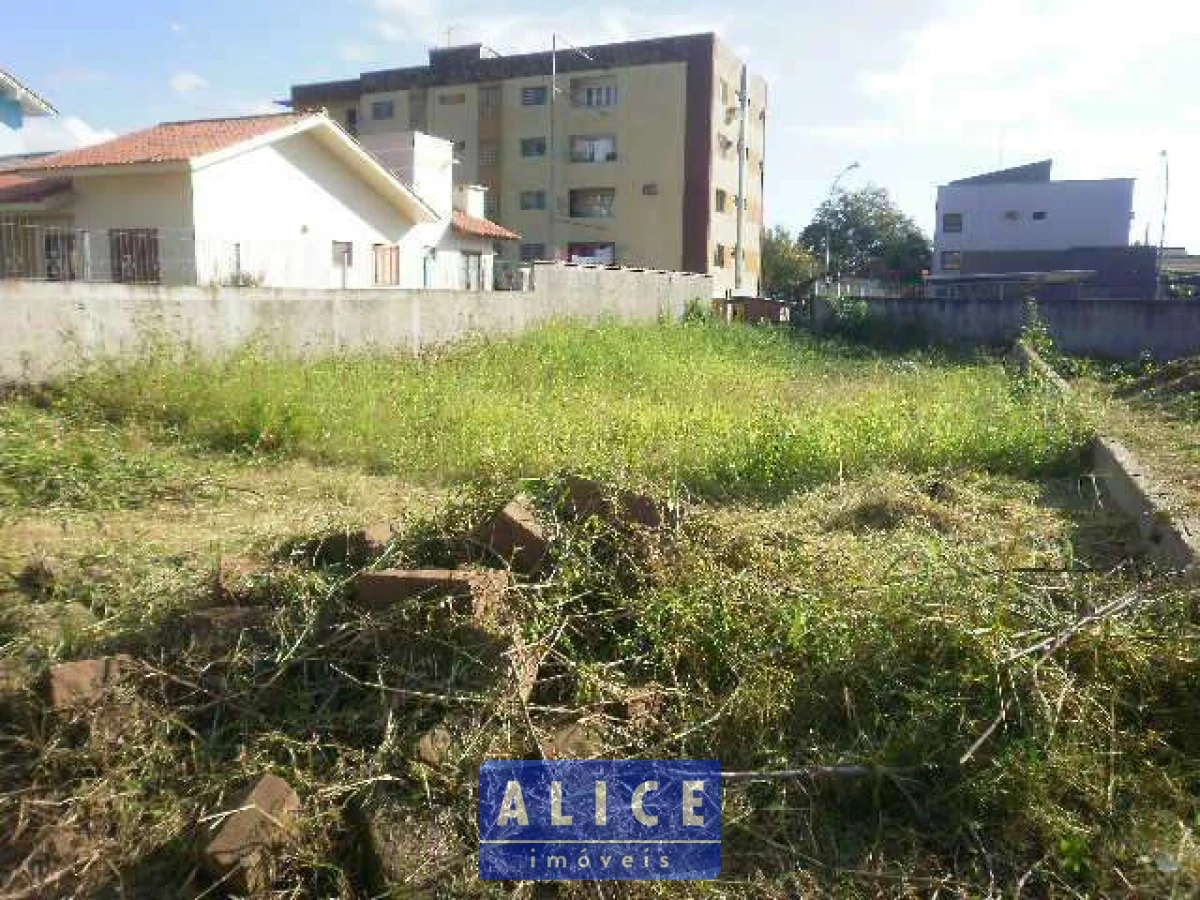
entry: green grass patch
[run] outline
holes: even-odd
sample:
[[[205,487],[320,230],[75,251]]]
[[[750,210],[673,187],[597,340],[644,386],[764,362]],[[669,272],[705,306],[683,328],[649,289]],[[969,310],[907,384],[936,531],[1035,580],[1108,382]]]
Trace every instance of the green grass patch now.
[[[438,483],[483,477],[502,479],[545,476],[566,468],[583,468],[602,475],[679,484],[706,496],[773,496],[886,467],[914,472],[946,467],[1025,475],[1071,466],[1090,429],[1083,415],[1059,399],[1013,383],[998,363],[931,352],[902,359],[773,330],[694,323],[684,326],[556,325],[507,341],[475,344],[424,360],[356,355],[312,363],[283,359],[255,348],[216,363],[170,353],[151,354],[131,364],[98,366],[57,387],[56,410],[89,420],[148,427],[161,439],[208,451],[297,456]]]

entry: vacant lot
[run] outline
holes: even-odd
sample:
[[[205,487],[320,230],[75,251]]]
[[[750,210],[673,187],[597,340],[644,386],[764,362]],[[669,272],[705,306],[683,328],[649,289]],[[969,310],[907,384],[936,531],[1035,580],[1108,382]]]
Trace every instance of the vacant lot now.
[[[0,820],[18,823],[0,844],[0,896],[162,896],[166,884],[195,896],[210,886],[195,864],[207,830],[247,781],[271,771],[289,780],[303,801],[298,831],[271,855],[279,896],[361,896],[367,884],[352,808],[369,807],[390,839],[388,879],[396,896],[513,896],[514,888],[474,879],[474,782],[482,759],[550,753],[571,724],[584,752],[643,758],[719,758],[727,770],[769,770],[816,764],[867,764],[871,778],[744,783],[726,791],[724,873],[719,884],[641,886],[618,893],[651,896],[1141,895],[1186,896],[1200,888],[1197,848],[1200,678],[1192,593],[1139,562],[1128,529],[1099,510],[1078,465],[1091,417],[987,359],[885,355],[781,332],[702,325],[547,329],[510,342],[464,348],[437,359],[352,358],[305,366],[252,351],[219,365],[157,353],[125,369],[103,367],[0,406],[0,568],[7,568],[0,639],[31,685],[51,662],[103,653],[131,653],[136,673],[91,708],[49,715],[26,689],[0,712]],[[536,690],[524,703],[454,615],[434,615],[422,604],[368,611],[354,601],[351,578],[358,566],[453,566],[463,560],[465,533],[517,490],[525,491],[553,540],[550,568],[518,582],[505,602],[525,644],[544,654]],[[680,504],[682,521],[652,536],[563,515],[562,476],[582,472]],[[214,573],[223,556],[255,569],[237,600],[264,611],[253,629],[201,635],[183,617],[212,602]],[[312,552],[311,537],[384,520],[396,523],[395,538],[366,561]],[[417,752],[418,738],[442,722],[452,737],[440,755]],[[1085,614],[1114,602],[1117,614],[1076,627]]]

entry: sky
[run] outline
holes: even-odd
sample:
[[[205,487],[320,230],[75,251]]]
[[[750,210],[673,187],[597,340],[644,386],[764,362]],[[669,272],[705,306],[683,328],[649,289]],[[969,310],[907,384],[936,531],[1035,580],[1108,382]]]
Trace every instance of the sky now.
[[[269,111],[294,83],[355,77],[360,71],[425,64],[430,46],[481,42],[503,54],[548,49],[552,33],[576,45],[714,30],[769,82],[766,223],[797,230],[806,225],[840,170],[858,161],[844,187],[885,186],[903,210],[931,234],[937,185],[999,167],[1053,157],[1055,178],[1135,177],[1133,240],[1159,240],[1164,194],[1164,150],[1171,169],[1165,243],[1200,252],[1200,3],[1189,0],[905,0],[843,0],[836,4],[763,0],[749,7],[706,0],[660,0],[653,4],[557,2],[456,3],[443,0],[59,0],[38,4],[3,0],[0,10],[0,65],[48,98],[63,114],[58,123],[37,122],[23,149],[55,149],[168,120]]]

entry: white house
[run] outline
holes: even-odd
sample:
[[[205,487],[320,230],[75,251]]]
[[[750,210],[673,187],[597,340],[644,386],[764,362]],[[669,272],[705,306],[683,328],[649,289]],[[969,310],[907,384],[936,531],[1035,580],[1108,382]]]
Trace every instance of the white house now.
[[[472,190],[463,190],[455,207],[450,143],[413,132],[403,136],[411,152],[392,171],[324,114],[281,114],[264,116],[166,123],[100,144],[39,159],[0,174],[0,276],[180,284],[257,284],[277,287],[368,288],[373,287],[490,288],[495,242],[519,237],[481,217]]]
[[[1111,248],[1128,246],[1134,180],[1129,178],[1092,180],[1051,180],[1051,160],[1040,162],[954,181],[938,188],[933,274],[949,274],[970,269],[967,257],[976,256],[983,265],[995,265],[1005,260],[995,254],[1061,253],[1078,248]]]

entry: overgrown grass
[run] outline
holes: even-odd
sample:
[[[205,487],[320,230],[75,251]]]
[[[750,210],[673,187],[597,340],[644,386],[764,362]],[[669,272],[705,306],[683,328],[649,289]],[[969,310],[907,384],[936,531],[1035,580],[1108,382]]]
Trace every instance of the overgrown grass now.
[[[349,357],[307,364],[251,350],[217,364],[169,353],[152,354],[132,364],[96,367],[59,386],[54,408],[70,416],[120,425],[143,425],[165,442],[183,442],[204,451],[290,455],[443,483],[478,477],[537,477],[571,467],[634,480],[677,483],[706,496],[773,495],[883,468],[913,471],[956,467],[1023,475],[1064,469],[1072,463],[1089,429],[1084,417],[1057,398],[1014,386],[996,363],[926,352],[901,359],[839,344],[816,342],[784,330],[746,329],[694,322],[682,327],[552,326],[510,341],[479,344],[421,361],[389,357]]]

